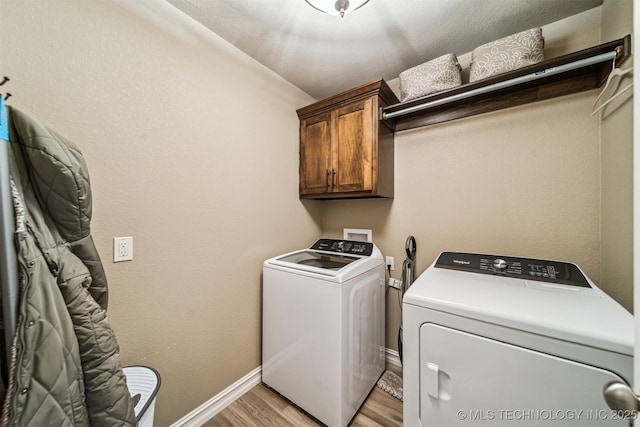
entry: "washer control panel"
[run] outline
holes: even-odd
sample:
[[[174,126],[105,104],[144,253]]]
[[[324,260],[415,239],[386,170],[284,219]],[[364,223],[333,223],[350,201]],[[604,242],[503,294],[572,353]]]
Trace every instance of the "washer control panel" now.
[[[482,254],[451,252],[443,252],[436,261],[435,268],[441,268],[459,270],[474,273],[494,275],[537,281],[584,287],[591,287],[585,276],[575,264],[556,261]]]
[[[348,240],[326,239],[320,239],[312,245],[310,249],[315,250],[357,255],[366,256],[370,256],[373,251],[373,243],[369,242],[365,242]]]

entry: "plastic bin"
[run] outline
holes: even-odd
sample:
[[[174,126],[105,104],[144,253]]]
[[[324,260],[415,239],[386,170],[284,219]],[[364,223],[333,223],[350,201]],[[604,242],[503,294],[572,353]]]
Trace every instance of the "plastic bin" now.
[[[154,412],[155,408],[156,395],[160,387],[161,380],[159,374],[155,369],[145,366],[129,366],[123,368],[130,394],[136,403],[134,409],[138,427],[153,427]]]

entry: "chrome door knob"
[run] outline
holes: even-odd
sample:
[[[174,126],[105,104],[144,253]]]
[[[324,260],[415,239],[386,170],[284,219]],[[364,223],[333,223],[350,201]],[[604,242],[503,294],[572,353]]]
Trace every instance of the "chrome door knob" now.
[[[640,410],[640,399],[628,385],[619,381],[613,381],[605,384],[603,391],[604,398],[608,405],[612,410],[631,415]]]

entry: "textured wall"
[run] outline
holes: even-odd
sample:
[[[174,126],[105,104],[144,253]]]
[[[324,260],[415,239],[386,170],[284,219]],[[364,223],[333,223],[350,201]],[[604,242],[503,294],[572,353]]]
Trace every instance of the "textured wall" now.
[[[93,234],[111,282],[110,316],[120,342],[124,364],[146,364],[158,368],[164,378],[156,409],[156,425],[167,425],[185,415],[260,364],[261,264],[267,257],[307,245],[319,235],[342,236],[342,228],[373,228],[375,240],[385,254],[396,257],[395,277],[399,277],[406,237],[412,233],[418,241],[418,274],[443,250],[467,250],[561,259],[578,263],[596,282],[620,301],[630,293],[631,284],[606,273],[611,251],[626,234],[628,223],[605,245],[605,232],[617,223],[606,216],[627,209],[622,195],[606,190],[628,181],[628,165],[616,176],[618,162],[626,159],[627,148],[606,154],[605,139],[626,140],[630,123],[623,118],[627,131],[607,137],[598,117],[589,115],[597,90],[398,134],[396,138],[396,196],[394,200],[301,202],[297,199],[298,123],[294,110],[314,101],[161,1],[31,1],[7,0],[0,2],[0,72],[10,76],[10,103],[77,142],[85,153],[91,174],[94,197]],[[600,25],[607,28],[617,20],[618,0],[607,0],[604,6],[544,28],[547,56],[556,56],[600,43]],[[134,236],[134,262],[111,263],[113,236]],[[397,291],[388,291],[387,346],[394,348],[400,316]]]
[[[598,90],[586,92],[428,127],[397,133],[395,140],[395,198],[391,201],[329,201],[323,209],[323,227],[326,235],[342,235],[342,228],[372,228],[374,239],[385,255],[395,256],[396,271],[392,275],[399,279],[406,237],[413,234],[417,242],[417,274],[427,268],[441,251],[471,251],[555,259],[577,263],[596,283],[600,283],[600,118],[590,114]],[[562,55],[600,43],[600,7],[547,26],[543,30],[548,51],[547,57]],[[390,289],[387,300],[387,347],[396,348],[397,333],[401,316],[398,291]]]
[[[632,99],[633,91],[629,90],[606,107],[600,114],[602,118],[601,158],[602,170],[602,199],[601,206],[602,212],[601,243],[602,247],[601,266],[601,286],[611,292],[609,293],[631,311],[633,304],[633,123],[633,106]],[[619,39],[633,32],[633,2],[629,0],[607,0],[602,7],[602,42]],[[632,78],[627,75],[619,84],[618,90],[631,83]],[[615,79],[605,93],[612,96],[615,92],[614,84],[619,80]],[[625,69],[633,66],[633,58],[629,58],[621,67]]]
[[[314,100],[207,31],[201,29],[163,1],[2,1],[0,8],[1,73],[10,76],[10,103],[78,143],[88,162],[94,194],[93,234],[110,282],[109,316],[117,334],[125,364],[146,364],[159,369],[163,380],[156,408],[156,426],[166,426],[191,411],[261,364],[261,264],[265,258],[310,244],[320,233],[318,203],[302,203],[297,199],[298,154],[298,121],[295,110]],[[112,264],[112,237],[134,236],[134,261]]]

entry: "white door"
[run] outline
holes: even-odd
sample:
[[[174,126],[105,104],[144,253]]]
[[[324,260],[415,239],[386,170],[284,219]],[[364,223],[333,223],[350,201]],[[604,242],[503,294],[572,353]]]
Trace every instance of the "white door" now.
[[[423,426],[467,426],[472,425],[527,426],[628,426],[629,422],[611,413],[602,397],[602,386],[613,381],[626,382],[614,372],[548,354],[432,323],[424,323],[420,329],[420,419]],[[496,377],[501,381],[492,381]]]
[[[634,225],[634,310],[636,314],[640,308],[640,263],[638,260],[640,256],[640,134],[639,136],[640,129],[635,129],[636,125],[640,122],[640,91],[634,83],[633,111],[634,133],[633,131],[634,154]],[[635,323],[634,380],[634,385],[636,394],[640,394],[640,316],[635,316]],[[634,64],[634,69],[639,69],[640,65],[640,53],[637,48],[640,42],[640,36],[637,29],[640,29],[640,0],[633,0],[633,6],[634,22],[633,43],[636,53],[632,55]]]
[[[634,312],[637,313],[640,308],[640,263],[638,259],[640,255],[640,136],[636,127],[640,120],[640,92],[637,85],[634,85],[633,90],[633,149],[634,153],[633,158],[634,169],[633,176],[633,243],[633,264]],[[640,395],[640,316],[635,316],[634,364],[634,391],[636,395]],[[633,28],[640,28],[640,0],[633,0]],[[627,393],[628,389],[623,393],[625,401],[630,403],[618,406],[625,407],[633,406],[631,392]],[[640,55],[637,53],[632,55],[633,61],[633,66],[636,70],[640,65]],[[633,31],[633,37],[632,44],[637,47],[640,42],[640,36],[637,31]],[[637,401],[635,406],[640,406],[639,401]]]

